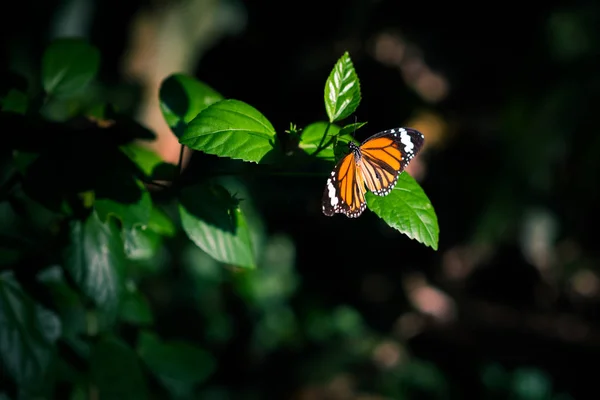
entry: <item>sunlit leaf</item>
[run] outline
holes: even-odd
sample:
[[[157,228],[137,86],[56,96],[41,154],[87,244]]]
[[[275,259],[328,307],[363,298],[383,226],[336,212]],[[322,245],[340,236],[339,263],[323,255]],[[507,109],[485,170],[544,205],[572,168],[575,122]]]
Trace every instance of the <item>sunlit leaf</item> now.
[[[110,219],[105,222],[101,221],[96,213],[92,213],[85,221],[76,221],[71,223],[70,232],[70,242],[65,251],[65,267],[84,294],[94,302],[96,306],[108,316],[116,316],[123,290],[125,259],[123,244],[119,230],[114,220]]]
[[[204,251],[219,261],[241,267],[253,268],[255,263],[250,232],[245,216],[239,207],[236,200],[222,187],[218,185],[210,185],[206,184],[186,188],[182,191],[179,209],[183,229],[191,240]]]
[[[310,124],[304,128],[300,137],[299,147],[305,151],[308,155],[314,155],[319,158],[333,160],[334,156],[333,151],[333,144],[335,136],[340,132],[340,126],[326,122],[320,121]],[[317,152],[318,148],[321,150]]]
[[[135,352],[120,340],[113,338],[107,338],[99,341],[94,347],[90,361],[92,380],[97,391],[97,398],[102,399],[137,399],[144,400],[149,398],[146,385],[138,358]]]
[[[181,143],[195,150],[223,157],[227,157],[252,162],[259,162],[273,149],[276,132],[271,124],[258,110],[243,102],[236,100],[223,100],[209,106],[199,113],[189,124],[180,140]]]
[[[28,386],[38,385],[43,379],[54,352],[54,343],[61,334],[61,326],[60,321],[56,315],[36,304],[21,288],[11,273],[2,273],[0,277],[0,357],[5,370],[19,385]]]
[[[79,94],[85,90],[87,86],[95,77],[99,69],[100,59],[100,54],[98,49],[81,39],[75,38],[61,38],[56,40],[45,50],[42,61],[42,81],[45,92],[58,97],[68,97]]]
[[[155,152],[149,149],[138,144],[128,144],[120,147],[121,151],[129,157],[146,175],[150,176],[154,168],[158,165],[163,162],[162,158]]]
[[[155,152],[152,150],[137,144],[129,144],[120,148],[140,169],[146,176],[155,181],[160,180],[171,181],[178,176],[178,166],[174,164],[166,162]]]
[[[359,105],[361,99],[360,84],[348,52],[345,52],[335,65],[326,82],[324,99],[326,109],[330,122],[333,122],[344,119],[353,113]]]
[[[430,201],[418,183],[408,174],[408,173],[404,172],[399,176],[398,182],[392,191],[386,196],[377,196],[368,191],[366,198],[369,209],[385,221],[388,225],[406,235],[410,238],[418,241],[437,250],[438,246],[439,228],[436,213]]]
[[[340,136],[349,136],[350,138],[354,138],[355,134],[356,131],[367,124],[367,122],[355,122],[357,123],[352,123],[344,126],[340,131]]]
[[[206,84],[190,76],[178,73],[170,76],[162,82],[159,95],[160,99],[160,107],[167,124],[171,127],[176,136],[181,137],[186,125],[199,114],[198,113],[210,105],[223,99],[223,96]]]
[[[194,386],[202,382],[213,373],[215,366],[215,360],[207,351],[190,343],[179,341],[162,342],[156,335],[146,332],[141,332],[139,339],[137,349],[139,355],[148,367],[171,393],[177,396],[189,395]]]

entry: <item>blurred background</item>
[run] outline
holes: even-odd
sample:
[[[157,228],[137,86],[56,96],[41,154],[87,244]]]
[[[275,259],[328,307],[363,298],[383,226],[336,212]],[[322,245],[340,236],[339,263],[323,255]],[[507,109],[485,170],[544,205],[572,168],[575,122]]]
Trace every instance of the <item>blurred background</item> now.
[[[455,3],[404,2],[389,0],[312,1],[293,2],[222,0],[75,0],[18,1],[2,25],[2,55],[11,69],[29,77],[36,76],[41,54],[52,38],[67,36],[85,37],[102,51],[101,77],[107,96],[159,136],[152,146],[165,160],[176,163],[180,147],[160,114],[157,95],[161,81],[173,72],[187,72],[229,97],[241,100],[259,109],[281,134],[293,122],[300,127],[327,118],[323,103],[324,83],[337,59],[348,50],[361,82],[362,100],[356,117],[369,123],[355,134],[359,141],[380,130],[408,125],[425,133],[426,146],[407,171],[421,183],[437,212],[440,228],[438,252],[392,230],[368,210],[358,219],[322,216],[320,203],[326,177],[257,177],[236,181],[244,206],[258,228],[262,251],[257,271],[241,272],[213,261],[181,234],[165,242],[157,257],[140,264],[140,287],[151,305],[156,333],[164,339],[185,339],[205,348],[208,355],[206,378],[193,389],[195,399],[448,399],[453,398],[568,399],[598,397],[596,363],[600,354],[599,300],[600,294],[598,228],[600,221],[600,138],[597,119],[600,102],[600,3],[594,1],[548,1],[529,8],[514,0],[486,8],[460,7]],[[175,380],[166,386],[172,394],[182,389]]]

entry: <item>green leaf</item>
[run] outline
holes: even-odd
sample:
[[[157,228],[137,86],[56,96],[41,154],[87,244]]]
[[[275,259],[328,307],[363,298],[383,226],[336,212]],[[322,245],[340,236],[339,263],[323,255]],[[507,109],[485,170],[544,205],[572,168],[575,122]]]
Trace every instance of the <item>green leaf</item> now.
[[[349,125],[341,129],[339,126],[327,122],[319,121],[309,125],[304,129],[299,143],[299,147],[304,150],[307,154],[321,159],[333,161],[339,158],[338,156],[347,154],[348,149],[347,144],[351,141],[355,141],[351,134],[354,129]],[[341,147],[344,151],[340,152]],[[317,151],[320,147],[321,151]],[[363,125],[366,123],[360,123]]]
[[[123,240],[126,257],[131,260],[147,260],[154,257],[161,243],[160,236],[146,227],[134,226],[136,227],[123,227]]]
[[[134,288],[131,290],[127,291],[126,295],[124,296],[120,311],[120,318],[124,321],[137,325],[149,325],[153,323],[154,319],[148,301],[144,295],[136,289]]]
[[[223,96],[209,86],[194,78],[183,74],[173,74],[162,82],[159,94],[160,100],[160,108],[167,123],[172,129],[174,133],[177,137],[181,137],[186,125],[200,113],[205,108],[214,103],[223,99]]]
[[[360,84],[348,52],[345,52],[335,65],[325,85],[325,93],[324,97],[326,110],[329,117],[330,122],[333,122],[344,119],[353,113],[359,105],[361,99]]]
[[[148,229],[158,234],[171,237],[175,234],[175,226],[171,219],[160,209],[156,206],[154,206],[151,211],[149,220],[148,225]]]
[[[253,253],[255,256],[255,261],[257,255],[261,254],[266,240],[266,229],[262,217],[253,202],[249,191],[247,185],[237,178],[224,176],[214,180],[213,182],[224,187],[229,193],[233,193],[233,206],[238,204],[249,231],[249,235]]]
[[[87,312],[79,294],[74,289],[66,280],[63,274],[63,270],[58,266],[54,266],[45,270],[38,275],[38,280],[48,288],[57,312],[62,322],[62,339],[69,343],[72,349],[76,349],[80,355],[85,354],[85,358],[89,355],[88,348],[88,343],[84,337],[86,330],[86,316]]]
[[[11,89],[2,100],[2,104],[1,111],[12,112],[17,113],[23,115],[26,113],[28,106],[29,101],[27,95],[23,92],[19,90],[15,89]]]
[[[178,167],[177,165],[165,162],[157,153],[150,149],[141,146],[137,144],[128,144],[130,145],[121,146],[120,149],[123,153],[127,155],[144,174],[152,180],[162,180],[171,181],[178,176]]]
[[[162,162],[157,165],[154,168],[151,175],[151,179],[154,181],[164,181],[171,182],[179,176],[179,169],[177,165],[165,162]]]
[[[183,228],[190,239],[203,250],[218,261],[242,267],[255,268],[255,259],[253,250],[250,230],[244,214],[226,189],[218,185],[205,184],[186,188],[181,192],[179,210]]]
[[[321,121],[310,124],[304,128],[300,137],[299,147],[305,151],[309,155],[314,155],[319,158],[330,160],[333,160],[334,156],[333,151],[333,143],[340,130],[340,126],[326,122]],[[317,153],[318,148],[322,149]]]
[[[137,349],[139,355],[148,367],[171,393],[177,397],[189,395],[196,385],[206,380],[215,371],[215,360],[208,352],[194,345],[181,341],[162,342],[156,335],[146,332],[142,332],[139,337]]]
[[[151,176],[152,173],[155,167],[163,162],[162,158],[156,153],[150,149],[143,147],[138,144],[129,144],[121,147],[120,146],[120,150],[132,160],[147,176]]]
[[[352,138],[354,138],[354,133],[359,129],[368,123],[366,122],[355,122],[357,123],[352,123],[344,126],[341,130],[340,132],[340,136],[346,136],[346,135]]]
[[[355,123],[349,124],[343,127],[340,131],[338,135],[338,139],[333,148],[334,159],[336,162],[347,155],[350,151],[348,144],[353,141],[355,144],[360,145],[360,142],[354,138],[354,132],[358,129],[366,124],[366,122],[361,122],[359,123]]]
[[[146,226],[123,226],[123,231],[122,233],[126,257],[131,260],[147,260],[155,256],[158,249],[161,243],[161,236],[173,236],[175,233],[175,226],[169,217],[163,212],[155,206],[151,208],[148,222]]]
[[[99,69],[100,55],[99,50],[82,39],[74,38],[62,38],[56,40],[45,50],[42,61],[42,81],[45,92],[58,97],[66,98],[80,93],[84,91],[89,83],[94,79]]]
[[[144,400],[149,398],[147,389],[138,358],[135,352],[124,343],[119,340],[112,338],[107,338],[99,341],[94,347],[90,361],[91,365],[91,373],[93,382],[97,388],[98,392],[97,398],[104,399],[137,399]]]
[[[319,121],[306,126],[302,131],[300,142],[300,147],[306,149],[307,153],[311,149],[316,149],[316,146],[321,142],[324,135],[326,134],[326,138],[322,141],[326,143],[329,141],[340,132],[340,127],[337,125],[323,121]]]
[[[152,207],[152,203],[150,194],[146,188],[142,183],[137,182],[137,191],[140,192],[136,195],[137,201],[129,203],[119,201],[108,198],[100,198],[95,200],[94,207],[101,221],[107,221],[111,214],[122,221],[124,229],[132,229],[136,227],[146,227],[150,218]],[[136,188],[132,188],[134,191]]]
[[[39,306],[24,292],[11,273],[1,273],[0,278],[0,358],[7,373],[21,386],[35,386],[42,382],[54,352],[54,344],[61,334],[61,326],[60,321],[55,314]]]
[[[404,172],[399,175],[398,182],[392,191],[385,197],[377,196],[370,192],[366,196],[368,207],[394,229],[396,229],[410,238],[418,241],[437,250],[438,246],[439,228],[436,214],[434,209],[428,198],[418,183],[408,174],[408,173]]]
[[[179,141],[190,148],[210,154],[253,162],[259,162],[272,150],[276,139],[275,136],[276,132],[271,124],[261,113],[251,106],[238,100],[223,100],[213,104],[202,111],[191,121]]]
[[[85,295],[101,310],[110,318],[116,316],[123,291],[125,260],[123,244],[119,230],[114,220],[110,219],[105,222],[101,221],[96,213],[92,213],[85,221],[72,222],[70,229],[70,242],[65,251],[65,268]]]

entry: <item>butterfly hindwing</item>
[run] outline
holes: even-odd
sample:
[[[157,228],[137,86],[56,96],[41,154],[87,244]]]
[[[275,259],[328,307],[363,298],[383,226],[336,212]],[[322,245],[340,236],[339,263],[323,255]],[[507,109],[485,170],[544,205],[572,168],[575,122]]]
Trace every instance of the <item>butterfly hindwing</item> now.
[[[398,142],[388,137],[379,137],[368,142],[363,150],[361,145],[361,157],[358,163],[359,169],[363,175],[367,188],[375,194],[381,196],[387,195],[396,182],[401,170],[402,153]]]
[[[322,205],[323,213],[328,216],[332,216],[336,213],[342,213],[350,217],[359,217],[366,207],[364,181],[358,170],[353,153],[351,152],[339,161],[333,170],[327,182],[323,196]]]

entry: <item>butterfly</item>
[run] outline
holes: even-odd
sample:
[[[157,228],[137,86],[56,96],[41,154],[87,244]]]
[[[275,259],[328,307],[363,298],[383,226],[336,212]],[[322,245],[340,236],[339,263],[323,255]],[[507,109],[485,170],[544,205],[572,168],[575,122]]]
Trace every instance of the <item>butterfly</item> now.
[[[365,194],[367,189],[380,197],[388,195],[396,184],[399,176],[409,163],[420,150],[424,142],[424,135],[415,129],[402,127],[379,132],[368,138],[358,146],[353,141],[349,142],[350,152],[340,160],[336,165],[327,181],[323,196],[322,205],[323,214],[330,217],[336,213],[342,213],[351,218],[359,217],[366,208]]]

